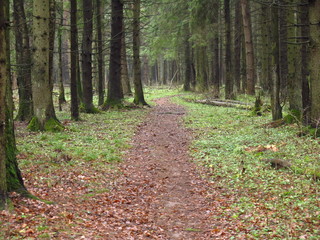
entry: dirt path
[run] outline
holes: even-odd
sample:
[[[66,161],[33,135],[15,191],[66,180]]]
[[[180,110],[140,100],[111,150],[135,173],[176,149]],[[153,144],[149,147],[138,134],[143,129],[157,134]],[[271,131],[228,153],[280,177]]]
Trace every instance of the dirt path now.
[[[128,159],[123,167],[123,178],[117,187],[118,194],[124,195],[125,191],[127,194],[124,201],[128,202],[128,207],[125,211],[127,216],[126,223],[126,227],[121,235],[125,232],[126,236],[119,236],[119,232],[115,231],[113,237],[117,238],[132,236],[132,239],[209,239],[214,227],[210,209],[211,209],[210,203],[207,197],[206,184],[204,180],[200,179],[188,155],[188,148],[191,138],[190,133],[182,126],[181,119],[186,110],[182,107],[171,103],[168,98],[163,98],[156,101],[157,105],[141,125],[133,140],[134,146],[128,153]]]

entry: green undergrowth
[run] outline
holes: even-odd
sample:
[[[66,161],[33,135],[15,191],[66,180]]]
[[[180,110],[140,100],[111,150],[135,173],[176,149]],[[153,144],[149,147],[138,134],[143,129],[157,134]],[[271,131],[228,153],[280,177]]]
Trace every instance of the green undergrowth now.
[[[205,167],[210,175],[210,180],[214,182],[218,189],[224,189],[223,194],[228,204],[224,206],[222,218],[226,218],[230,221],[241,222],[242,228],[235,239],[319,239],[320,233],[319,229],[320,219],[320,181],[315,181],[312,173],[319,171],[320,167],[319,151],[320,153],[319,139],[314,139],[310,137],[298,137],[296,133],[300,130],[294,124],[286,125],[276,128],[268,128],[271,117],[268,113],[261,117],[254,116],[248,111],[230,108],[216,107],[188,102],[181,98],[175,98],[175,101],[187,107],[188,113],[184,120],[187,127],[193,130],[195,139],[190,149],[192,155],[197,163]],[[278,158],[288,161],[293,165],[290,169],[274,169],[262,159]],[[194,98],[191,94],[188,98]]]

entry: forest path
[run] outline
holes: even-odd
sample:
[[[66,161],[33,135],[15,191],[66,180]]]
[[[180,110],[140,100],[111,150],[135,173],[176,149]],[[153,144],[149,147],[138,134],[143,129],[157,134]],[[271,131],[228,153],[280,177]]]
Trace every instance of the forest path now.
[[[185,113],[185,109],[181,106],[171,103],[169,98],[156,99],[156,105],[138,129],[133,140],[133,148],[127,153],[127,159],[122,168],[123,175],[114,194],[126,195],[126,200],[128,204],[127,213],[128,217],[124,231],[135,239],[210,239],[214,225],[211,213],[212,206],[208,199],[207,182],[200,177],[188,154],[188,147],[192,138],[190,132],[182,126],[182,117]],[[114,237],[120,235],[115,232]]]

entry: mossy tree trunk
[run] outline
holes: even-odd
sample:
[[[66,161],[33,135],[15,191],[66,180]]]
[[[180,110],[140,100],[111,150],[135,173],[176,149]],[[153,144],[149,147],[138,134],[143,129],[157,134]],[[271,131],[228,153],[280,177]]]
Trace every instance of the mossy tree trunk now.
[[[320,56],[320,28],[319,24],[320,20],[320,0],[316,0],[309,3],[309,11],[310,33],[310,59],[309,63],[310,75],[311,99],[311,125],[314,127],[320,127],[320,82],[319,84],[320,78],[320,60],[319,62]]]
[[[123,22],[123,2],[119,0],[112,0],[111,3],[111,43],[110,47],[109,80],[108,87],[107,98],[102,108],[105,110],[111,107],[122,105],[123,95],[121,80],[121,55]]]
[[[29,35],[29,31],[26,18],[24,4],[24,0],[13,0],[13,10],[15,37],[16,58],[17,70],[17,78],[19,98],[19,109],[17,114],[16,119],[20,121],[28,121],[32,118],[33,114],[32,96],[31,77],[31,57]]]
[[[77,64],[78,58],[78,40],[77,19],[77,0],[70,0],[70,16],[71,20],[70,24],[71,32],[70,36],[71,52],[71,73],[70,71],[71,77],[70,89],[71,93],[71,119],[78,121],[79,119],[79,115],[78,94],[78,79],[77,81],[78,75],[78,67],[79,65]]]
[[[141,77],[141,71],[140,50],[140,0],[134,0],[133,3],[133,54],[134,76],[134,103],[137,105],[147,105],[146,100],[145,102],[144,96]]]
[[[6,170],[6,142],[5,135],[6,109],[5,111],[6,102],[5,98],[6,94],[6,87],[9,76],[8,77],[7,71],[6,36],[5,38],[7,25],[6,23],[5,12],[6,14],[5,3],[7,1],[0,0],[0,210],[2,210],[6,207],[7,201],[7,193]]]
[[[43,130],[50,131],[61,131],[63,128],[59,121],[57,120],[53,106],[52,91],[52,84],[50,76],[50,29],[49,25],[50,23],[50,0],[33,0],[33,51],[32,74],[32,88],[33,96],[34,116],[30,122],[28,128],[33,131]]]

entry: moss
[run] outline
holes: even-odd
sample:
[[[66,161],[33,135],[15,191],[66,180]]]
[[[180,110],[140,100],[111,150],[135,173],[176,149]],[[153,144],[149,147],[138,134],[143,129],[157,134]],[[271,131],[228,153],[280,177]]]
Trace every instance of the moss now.
[[[60,132],[64,130],[64,127],[57,119],[51,118],[47,120],[44,125],[44,131],[55,132]]]
[[[79,107],[79,111],[83,113],[96,114],[97,114],[101,113],[99,109],[95,107],[87,108],[85,106],[82,102]]]
[[[37,131],[41,130],[41,126],[40,122],[37,117],[33,117],[29,123],[27,128],[31,131]]]
[[[289,114],[288,115],[284,117],[284,121],[288,124],[297,123],[297,122],[301,122],[301,112],[298,110],[291,110]]]
[[[101,107],[102,110],[115,109],[121,109],[125,108],[125,107],[122,100],[110,100],[112,101],[108,100],[110,101],[106,101]]]
[[[33,117],[28,126],[28,129],[31,131],[43,131],[56,132],[60,132],[64,130],[64,127],[58,120],[54,118],[50,118],[44,122],[44,123],[43,127],[37,117]]]

